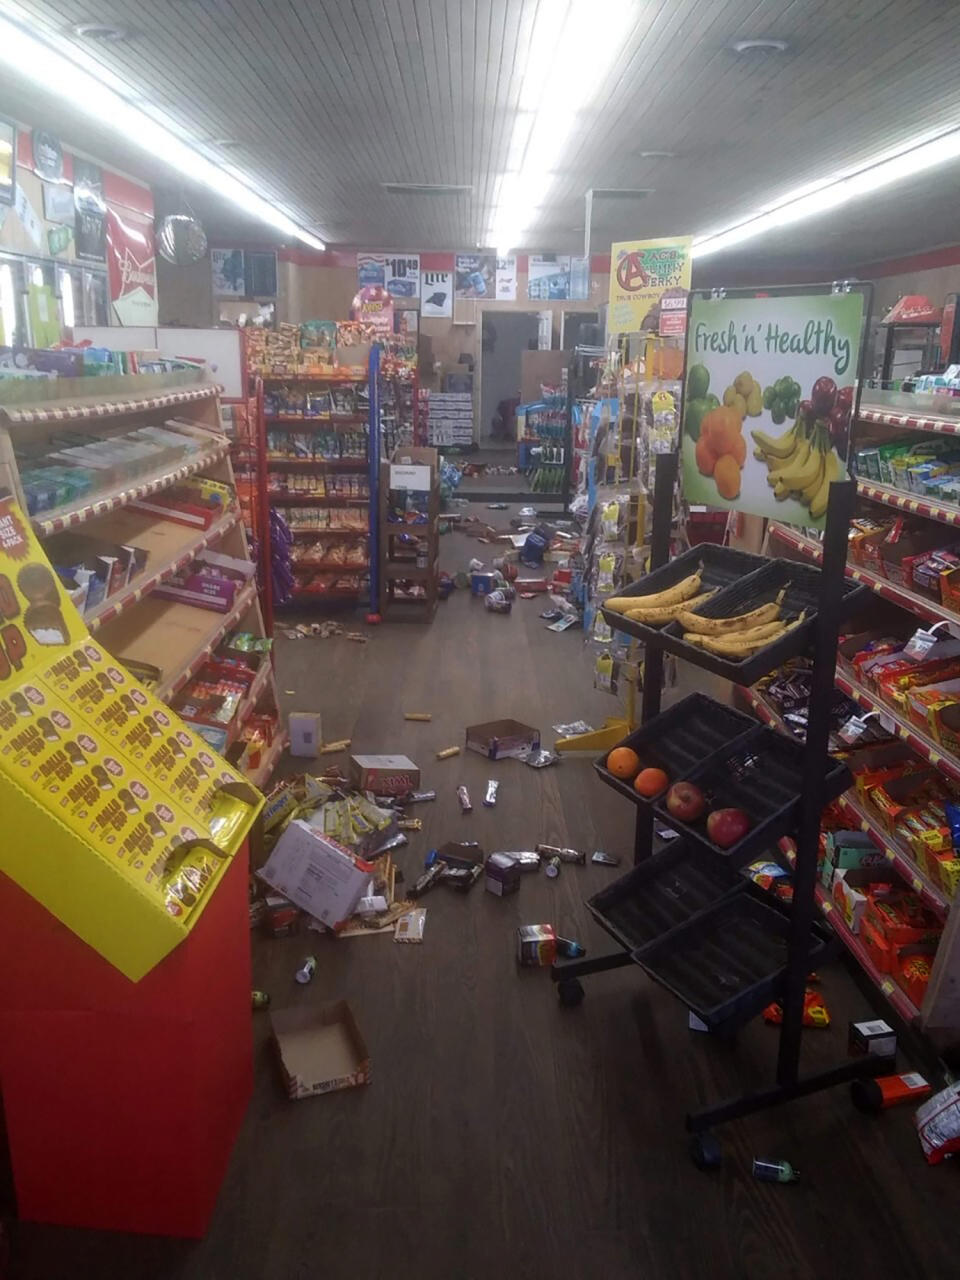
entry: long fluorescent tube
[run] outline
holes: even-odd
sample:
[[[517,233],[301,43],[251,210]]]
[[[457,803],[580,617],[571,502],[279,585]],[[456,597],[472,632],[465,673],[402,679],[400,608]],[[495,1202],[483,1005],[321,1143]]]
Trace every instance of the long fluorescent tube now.
[[[109,126],[179,172],[241,208],[247,214],[319,251],[325,248],[323,240],[294,221],[288,214],[256,193],[246,175],[213,162],[187,140],[178,137],[170,123],[163,123],[129,100],[116,76],[89,70],[4,16],[0,16],[0,64],[4,63],[102,125]]]
[[[960,128],[951,130],[931,139],[929,134],[869,164],[830,176],[786,195],[761,207],[757,212],[720,231],[694,238],[692,253],[698,259],[725,250],[774,229],[821,214],[868,193],[899,182],[911,176],[960,156]]]
[[[508,153],[507,168],[500,178],[486,238],[502,257],[521,244],[559,171],[562,155],[584,112],[617,56],[623,51],[624,39],[639,17],[636,0],[553,0],[539,5],[531,36]]]

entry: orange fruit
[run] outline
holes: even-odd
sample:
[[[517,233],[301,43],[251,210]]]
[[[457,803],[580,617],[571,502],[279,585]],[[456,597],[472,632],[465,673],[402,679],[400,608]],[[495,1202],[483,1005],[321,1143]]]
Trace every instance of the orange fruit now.
[[[745,462],[746,456],[746,444],[742,434],[738,438],[734,447],[730,452],[736,461],[739,467],[742,468]]]
[[[741,481],[740,468],[733,454],[726,454],[717,460],[714,470],[714,479],[720,496],[729,500],[735,499],[739,494]]]
[[[701,438],[697,442],[695,449],[695,458],[698,469],[701,474],[708,476],[713,474],[717,459],[708,439]]]
[[[608,771],[618,778],[627,780],[631,779],[637,774],[640,764],[639,756],[630,748],[621,746],[611,750],[607,757],[606,764]]]
[[[637,774],[633,784],[635,791],[640,795],[646,797],[653,797],[668,787],[669,779],[664,770],[656,767],[648,767],[643,769]]]

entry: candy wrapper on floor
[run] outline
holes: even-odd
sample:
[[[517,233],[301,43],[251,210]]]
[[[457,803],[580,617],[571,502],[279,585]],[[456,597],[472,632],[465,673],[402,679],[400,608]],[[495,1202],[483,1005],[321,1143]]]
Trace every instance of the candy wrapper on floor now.
[[[918,1135],[925,1158],[929,1164],[939,1164],[947,1157],[960,1150],[960,1082],[954,1082],[923,1103],[917,1110],[915,1117]]]

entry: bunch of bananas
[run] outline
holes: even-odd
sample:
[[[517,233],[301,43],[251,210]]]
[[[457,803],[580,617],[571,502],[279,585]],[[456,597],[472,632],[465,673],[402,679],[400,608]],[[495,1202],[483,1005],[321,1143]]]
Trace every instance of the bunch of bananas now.
[[[605,602],[605,608],[637,621],[658,626],[676,620],[680,612],[701,604],[714,595],[715,591],[701,592],[703,564],[696,571],[671,587],[652,594],[620,597],[612,597]]]
[[[775,438],[758,429],[750,431],[755,444],[754,456],[768,465],[768,484],[773,488],[775,496],[780,502],[791,495],[808,507],[812,518],[819,519],[826,511],[830,483],[843,477],[844,467],[832,443],[828,430],[818,422],[809,429],[799,416],[793,426],[781,436]]]
[[[684,629],[684,641],[718,655],[738,660],[745,658],[772,643],[804,620],[804,614],[791,621],[781,619],[781,607],[787,588],[783,587],[775,600],[742,614],[725,617],[704,617],[691,610],[680,611],[677,620]]]

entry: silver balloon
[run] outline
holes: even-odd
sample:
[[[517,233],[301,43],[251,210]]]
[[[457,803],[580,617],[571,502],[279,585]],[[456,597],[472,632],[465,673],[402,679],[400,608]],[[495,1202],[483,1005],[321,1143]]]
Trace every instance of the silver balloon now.
[[[203,258],[207,252],[207,238],[201,223],[195,218],[185,214],[173,214],[163,218],[156,236],[157,250],[168,263],[184,266],[193,264]]]

